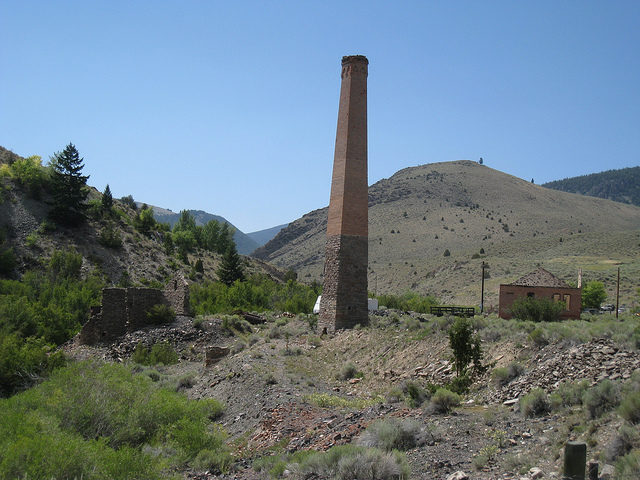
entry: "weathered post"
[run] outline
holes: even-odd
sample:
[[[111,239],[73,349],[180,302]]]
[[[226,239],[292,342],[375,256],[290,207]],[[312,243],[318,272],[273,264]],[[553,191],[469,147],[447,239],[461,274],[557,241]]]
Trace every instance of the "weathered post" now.
[[[328,215],[323,291],[321,300],[318,324],[320,331],[332,332],[338,329],[350,328],[358,324],[365,324],[368,320],[367,295],[368,239],[368,190],[367,167],[367,91],[368,59],[362,55],[342,57],[341,87],[330,201]]]
[[[582,442],[566,442],[564,454],[564,465],[563,480],[585,480],[586,454],[586,444]]]
[[[598,480],[599,466],[598,462],[594,461],[590,461],[587,465],[588,475],[588,479],[591,480]]]

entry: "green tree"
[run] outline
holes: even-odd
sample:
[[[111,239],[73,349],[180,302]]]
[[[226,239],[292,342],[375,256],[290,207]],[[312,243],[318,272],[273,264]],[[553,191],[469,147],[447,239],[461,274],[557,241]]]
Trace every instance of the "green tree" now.
[[[102,196],[101,203],[101,207],[103,211],[103,212],[110,213],[113,205],[113,199],[111,191],[109,185],[107,184]]]
[[[467,318],[459,317],[454,323],[449,331],[449,336],[450,346],[453,352],[454,362],[457,376],[467,375],[469,366],[473,362],[473,371],[478,372],[482,371],[484,368],[481,363],[483,355],[480,344],[480,340],[478,336],[474,334],[471,322]]]
[[[236,250],[235,244],[232,241],[223,257],[222,262],[217,272],[217,276],[221,282],[228,286],[232,285],[237,280],[244,281],[244,273],[241,259]]]
[[[215,220],[211,220],[204,226],[203,231],[202,238],[203,248],[215,252],[217,251],[220,234],[220,226],[219,222]]]
[[[84,167],[83,161],[74,145],[70,143],[63,151],[55,154],[51,160],[52,173],[51,182],[53,201],[53,206],[50,214],[53,219],[61,223],[69,225],[75,225],[81,222],[84,217],[83,213],[88,192],[86,184],[88,177],[81,174]]]
[[[195,232],[196,228],[196,224],[195,217],[187,210],[183,210],[180,212],[180,216],[173,228],[174,232],[182,231],[186,231]]]
[[[604,302],[607,297],[607,294],[603,283],[598,281],[592,281],[586,283],[582,290],[582,308],[599,308],[602,302]]]
[[[153,210],[145,205],[141,209],[136,215],[133,222],[135,227],[142,233],[146,235],[150,234],[152,230],[156,227],[156,221],[153,215]]]
[[[234,229],[230,227],[228,223],[224,222],[221,227],[219,237],[217,249],[217,253],[223,254],[226,253],[230,245],[233,244],[235,250],[235,243],[233,239]]]

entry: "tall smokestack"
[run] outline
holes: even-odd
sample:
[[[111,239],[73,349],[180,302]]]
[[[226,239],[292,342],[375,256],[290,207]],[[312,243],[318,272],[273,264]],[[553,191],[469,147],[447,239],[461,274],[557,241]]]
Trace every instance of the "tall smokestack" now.
[[[327,231],[323,293],[320,307],[319,322],[320,330],[331,332],[337,329],[350,328],[358,324],[364,324],[368,321],[367,298],[368,234],[367,129],[367,91],[368,59],[362,55],[344,56],[342,60],[341,86]]]

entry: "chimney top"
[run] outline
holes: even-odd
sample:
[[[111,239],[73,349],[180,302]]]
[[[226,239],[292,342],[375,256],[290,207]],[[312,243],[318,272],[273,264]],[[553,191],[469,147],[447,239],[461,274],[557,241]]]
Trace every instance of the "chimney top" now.
[[[348,64],[351,63],[363,63],[367,65],[369,64],[368,60],[366,56],[360,55],[352,55],[348,56],[343,56],[342,59],[342,65]]]

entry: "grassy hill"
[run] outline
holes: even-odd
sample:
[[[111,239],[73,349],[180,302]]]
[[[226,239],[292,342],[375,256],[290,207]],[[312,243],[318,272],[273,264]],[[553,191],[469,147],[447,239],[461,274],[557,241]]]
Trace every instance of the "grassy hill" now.
[[[541,265],[565,280],[576,282],[578,269],[583,268],[585,280],[603,280],[611,296],[615,291],[614,277],[617,265],[621,266],[621,294],[624,301],[631,301],[640,271],[640,208],[612,201],[552,190],[469,161],[456,161],[430,164],[401,170],[388,179],[384,179],[369,187],[369,291],[400,293],[410,290],[423,294],[434,294],[447,303],[478,304],[480,295],[480,266],[483,261],[490,265],[488,282],[485,286],[485,305],[497,305],[499,283],[508,283]],[[302,280],[321,280],[323,266],[327,208],[308,213],[285,228],[270,242],[253,254],[280,267],[295,269]]]
[[[543,184],[544,187],[562,191],[609,199],[616,201],[640,206],[640,167],[635,167],[613,170],[609,170],[604,172],[563,179]]]

